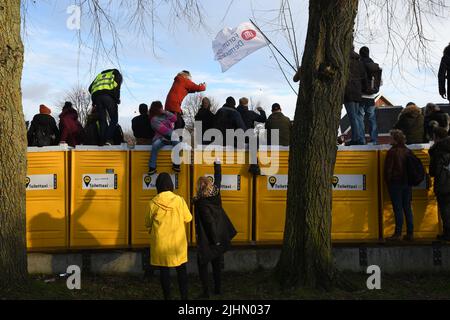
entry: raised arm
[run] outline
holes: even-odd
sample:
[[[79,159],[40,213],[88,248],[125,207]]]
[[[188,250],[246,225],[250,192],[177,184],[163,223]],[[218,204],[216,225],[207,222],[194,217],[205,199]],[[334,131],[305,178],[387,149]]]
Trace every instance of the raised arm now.
[[[220,190],[221,186],[222,175],[221,170],[221,162],[216,160],[214,164],[214,183],[216,187]]]

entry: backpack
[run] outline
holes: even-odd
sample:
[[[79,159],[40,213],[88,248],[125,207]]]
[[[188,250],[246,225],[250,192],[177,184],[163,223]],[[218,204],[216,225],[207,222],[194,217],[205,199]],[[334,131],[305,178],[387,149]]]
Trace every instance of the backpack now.
[[[418,186],[425,178],[425,170],[423,165],[420,159],[411,151],[407,153],[406,160],[406,168],[408,180],[408,185],[413,186]]]
[[[380,90],[382,79],[382,70],[377,63],[371,62],[369,62],[364,64],[366,70],[368,82],[367,94],[375,94],[379,92]]]

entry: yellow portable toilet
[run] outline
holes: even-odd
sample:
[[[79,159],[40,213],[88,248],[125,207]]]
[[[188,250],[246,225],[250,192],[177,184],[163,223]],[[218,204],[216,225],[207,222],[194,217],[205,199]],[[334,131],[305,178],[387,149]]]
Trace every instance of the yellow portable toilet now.
[[[335,172],[332,183],[333,195],[332,228],[332,237],[333,241],[377,240],[379,231],[378,214],[378,159],[376,147],[366,146],[358,147],[341,147],[338,151],[335,168]],[[262,176],[257,176],[256,192],[256,242],[281,242],[283,238],[286,211],[288,176],[289,149],[279,147],[278,173],[265,174],[267,166],[261,164]],[[269,154],[264,153],[264,145],[259,151],[259,160],[263,161]],[[272,159],[275,165],[277,165],[276,160]]]
[[[39,147],[34,147],[28,148],[27,159],[26,196],[26,231],[27,247],[29,251],[44,249],[64,249],[68,247],[68,153],[69,148],[66,146]]]
[[[258,157],[261,169],[261,175],[256,177],[256,186],[255,193],[256,197],[255,208],[256,213],[255,220],[255,235],[257,243],[282,243],[284,231],[287,195],[288,177],[289,147],[275,146],[271,147],[265,146],[260,146]],[[276,171],[271,170],[272,165],[273,166]]]
[[[150,176],[148,174],[148,165],[150,154],[151,146],[136,146],[130,153],[131,161],[131,245],[134,247],[143,247],[149,245],[149,237],[148,230],[145,226],[145,215],[149,202],[156,194],[156,187],[155,185],[158,173],[166,172],[170,174],[175,188],[174,192],[183,197],[189,207],[190,205],[190,167],[189,163],[182,163],[180,167],[181,171],[178,173],[173,172],[171,154],[173,148],[169,146],[162,148],[158,154],[157,167],[157,174]],[[187,236],[190,242],[190,223],[187,227]],[[187,152],[186,156],[190,157],[189,151],[182,151]]]
[[[222,164],[222,176],[221,195],[223,207],[233,224],[237,232],[236,236],[233,240],[234,244],[243,243],[248,243],[252,241],[252,190],[253,192],[252,176],[248,171],[249,167],[248,162],[248,151],[244,150],[236,150],[228,147],[214,146],[214,151],[202,150],[200,146],[194,150],[194,166],[192,184],[192,193],[195,194],[198,177],[205,176],[213,178],[214,174],[214,162],[216,158],[219,158]],[[195,242],[195,228],[193,228],[193,237],[192,241]]]
[[[332,180],[333,195],[332,212],[332,240],[339,240],[348,241],[359,240],[379,240],[379,202],[378,198],[379,194],[378,155],[378,146],[354,146],[346,147],[340,146],[338,149],[334,173]]]
[[[119,146],[107,146],[103,147],[91,146],[78,146],[72,151],[71,172],[70,236],[70,248],[122,248],[128,246],[129,212],[128,198],[129,190],[129,154],[126,144]]]
[[[430,145],[428,144],[408,145],[422,162],[427,172],[427,177],[421,185],[413,188],[412,206],[414,229],[414,239],[435,239],[441,228],[436,199],[433,190],[433,179],[428,175],[429,165],[429,156],[428,152]],[[380,162],[381,198],[383,217],[383,238],[392,236],[395,230],[395,220],[391,202],[387,186],[384,177],[384,167],[386,156],[390,146],[383,146],[380,156]],[[406,233],[406,222],[404,219],[403,231]]]

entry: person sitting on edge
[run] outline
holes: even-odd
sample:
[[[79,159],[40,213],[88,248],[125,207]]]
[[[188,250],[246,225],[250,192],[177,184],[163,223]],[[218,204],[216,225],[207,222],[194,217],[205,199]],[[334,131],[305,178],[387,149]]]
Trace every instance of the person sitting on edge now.
[[[165,110],[175,114],[177,118],[175,125],[175,129],[181,129],[185,127],[185,123],[182,117],[182,111],[181,106],[184,99],[189,93],[201,92],[206,90],[206,84],[202,83],[198,85],[191,81],[191,75],[189,71],[183,70],[175,78],[172,86],[167,96],[165,104]]]
[[[206,131],[214,127],[214,119],[215,115],[212,113],[211,108],[211,103],[209,98],[205,97],[202,100],[202,101],[201,105],[196,115],[195,114],[195,119],[196,123],[197,121],[202,123],[202,145],[206,145],[212,142],[210,141],[205,141],[203,138]]]
[[[292,128],[291,121],[288,117],[285,116],[282,112],[281,106],[276,102],[272,107],[272,113],[269,117],[266,123],[265,127],[267,131],[267,139],[269,145],[272,145],[271,136],[272,130],[278,130],[279,138],[279,146],[289,146],[290,142],[290,133]]]
[[[172,141],[172,134],[174,130],[174,124],[177,120],[177,116],[170,112],[164,110],[161,101],[155,101],[151,104],[149,116],[152,128],[155,134],[154,135],[152,146],[151,155],[149,163],[149,170],[148,174],[151,175],[155,174],[157,171],[157,156],[160,149],[166,145],[170,145],[174,146],[181,142],[179,141]],[[179,163],[173,163],[172,169],[176,172],[180,172],[180,167]]]
[[[139,111],[140,115],[132,119],[132,126],[133,134],[136,139],[136,145],[148,145],[152,144],[152,140],[154,136],[154,132],[151,126],[149,117],[148,112],[148,106],[145,104],[139,104]]]
[[[42,104],[39,108],[39,114],[35,115],[32,121],[29,129],[27,134],[28,142],[28,146],[33,147],[38,147],[51,146],[58,145],[59,141],[60,135],[55,119],[51,115],[51,109],[46,106]]]
[[[82,142],[83,127],[82,126],[78,119],[78,113],[73,107],[71,102],[65,102],[62,112],[59,116],[60,120],[59,125],[60,135],[61,133],[60,142],[66,142],[69,146],[74,147],[81,144]]]
[[[253,124],[256,122],[265,123],[267,119],[266,114],[263,108],[261,107],[257,107],[256,110],[261,114],[259,114],[252,110],[249,110],[248,103],[249,103],[249,99],[244,97],[239,100],[239,105],[236,109],[241,115],[247,130],[250,129],[254,129],[255,125]]]
[[[416,106],[416,104],[410,101],[406,106],[401,112],[398,119],[397,123],[394,125],[394,129],[400,129],[406,137],[406,144],[419,144],[424,142],[424,117],[420,108]]]
[[[223,141],[224,146],[228,145],[232,146],[236,143],[231,141],[229,142],[226,141],[226,130],[233,130],[242,129],[244,132],[246,129],[245,125],[239,112],[235,109],[236,103],[235,99],[232,97],[228,97],[225,104],[218,110],[215,116],[214,124],[214,128],[218,129],[222,133]]]
[[[434,126],[430,125],[432,121],[436,121],[439,127],[446,129],[448,132],[449,122],[449,115],[445,112],[441,110],[438,106],[433,103],[428,103],[425,108],[424,126],[425,142],[429,142],[432,139]]]

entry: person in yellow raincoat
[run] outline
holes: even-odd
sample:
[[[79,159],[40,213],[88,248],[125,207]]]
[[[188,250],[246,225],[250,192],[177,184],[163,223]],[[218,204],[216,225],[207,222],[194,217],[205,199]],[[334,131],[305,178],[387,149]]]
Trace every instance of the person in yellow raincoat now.
[[[149,228],[150,238],[150,247],[151,265],[159,267],[160,271],[160,278],[165,300],[170,300],[170,268],[175,267],[177,272],[180,294],[182,300],[187,300],[188,292],[188,281],[186,264],[188,260],[188,246],[185,225],[192,220],[192,216],[188,207],[184,199],[173,193],[174,187],[171,177],[168,173],[161,173],[156,180],[157,195],[150,201],[145,218],[146,227]]]

